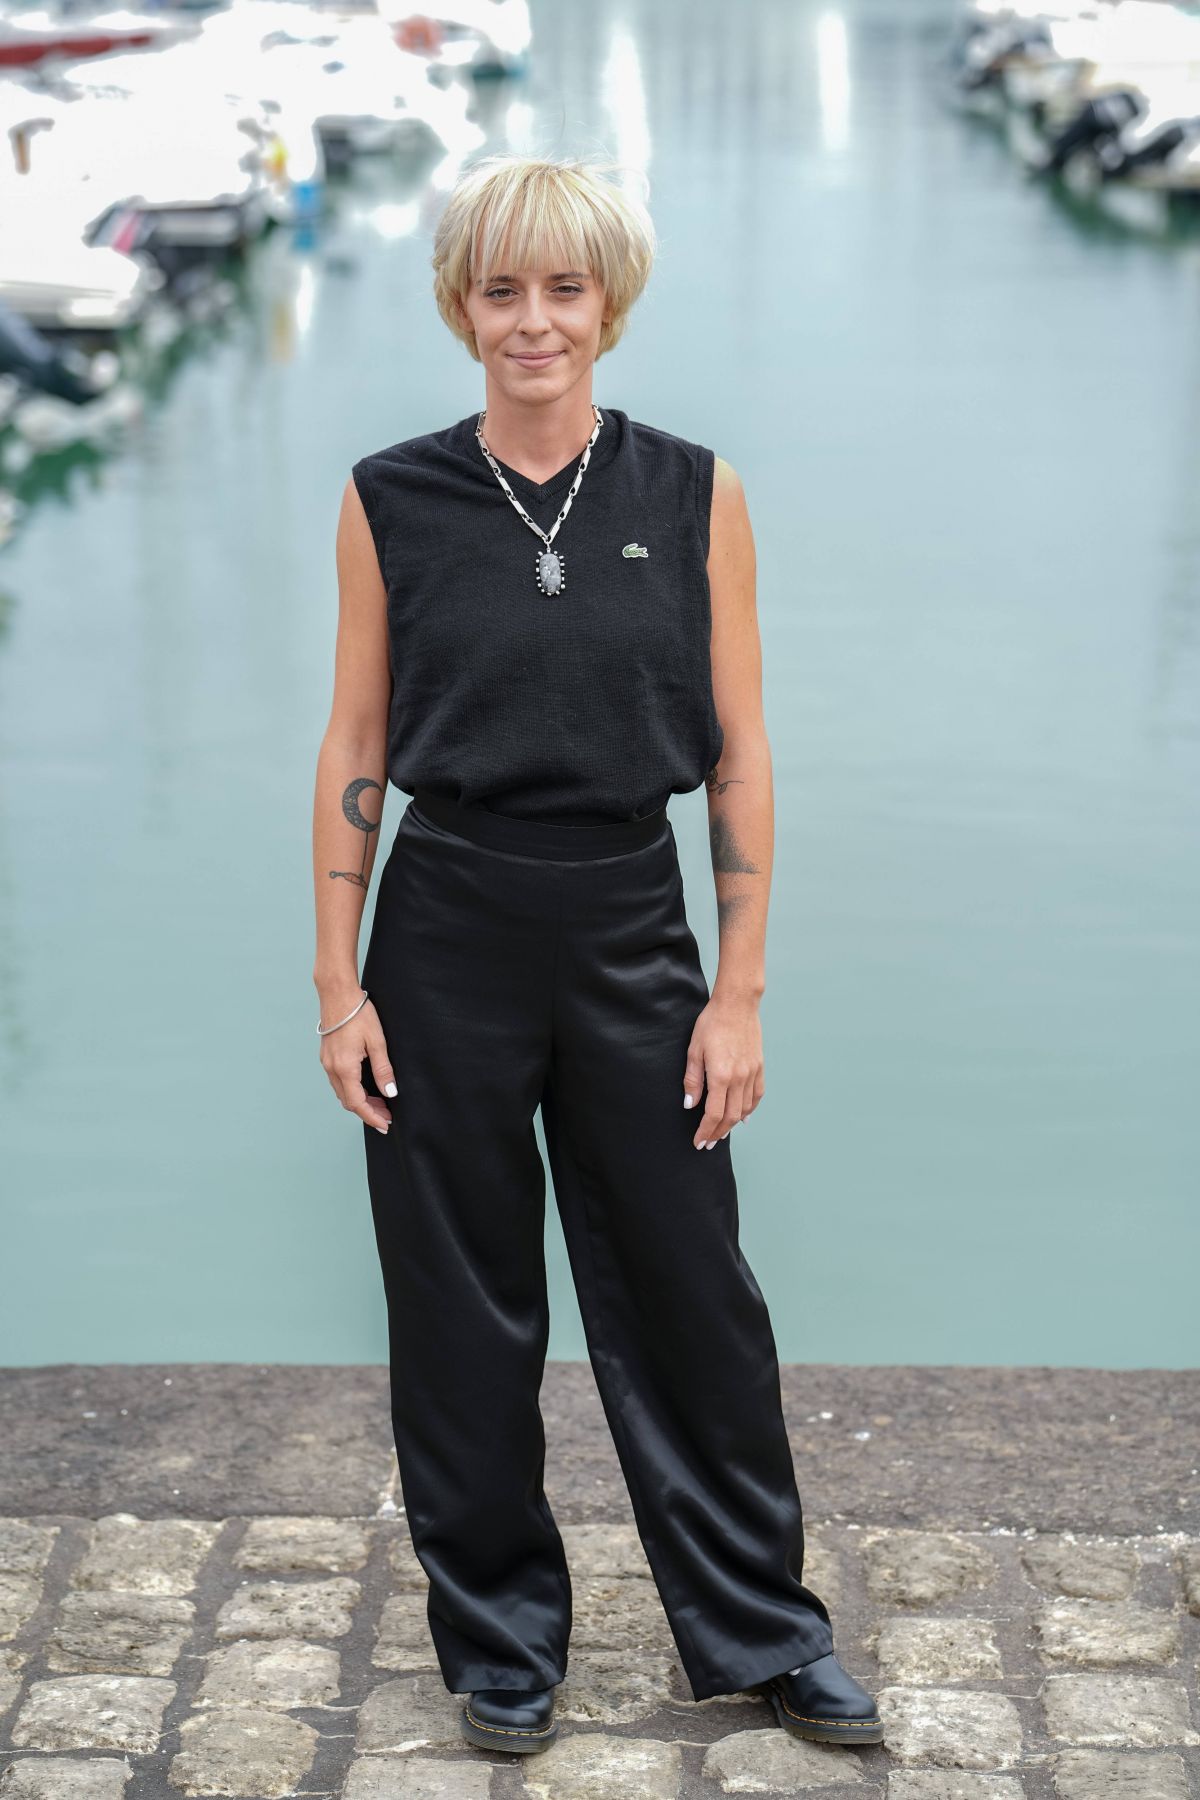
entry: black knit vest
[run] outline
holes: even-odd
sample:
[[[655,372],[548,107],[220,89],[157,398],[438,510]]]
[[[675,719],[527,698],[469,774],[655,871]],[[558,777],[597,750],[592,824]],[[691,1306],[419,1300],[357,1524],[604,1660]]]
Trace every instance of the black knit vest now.
[[[640,817],[664,805],[671,793],[694,791],[718,761],[724,742],[712,695],[707,559],[714,462],[713,451],[600,406],[603,424],[570,512],[553,540],[565,568],[564,589],[553,597],[540,591],[535,570],[543,543],[518,516],[474,438],[477,415],[362,457],[351,469],[372,533],[386,589],[392,689],[387,741],[388,779],[408,794],[422,785],[463,803],[514,816],[586,823]],[[579,465],[577,456],[546,483],[535,483],[503,463],[504,475],[531,518],[545,531],[554,523]]]

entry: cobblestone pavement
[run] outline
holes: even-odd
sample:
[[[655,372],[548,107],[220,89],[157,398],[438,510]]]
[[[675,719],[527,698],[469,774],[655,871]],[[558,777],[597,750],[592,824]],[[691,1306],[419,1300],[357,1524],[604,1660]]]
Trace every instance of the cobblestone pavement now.
[[[794,1741],[762,1698],[747,1694],[693,1702],[627,1506],[607,1487],[603,1518],[559,1517],[572,1574],[575,1619],[568,1676],[558,1695],[561,1737],[547,1753],[525,1758],[473,1748],[459,1737],[459,1700],[444,1689],[427,1632],[425,1577],[412,1552],[392,1470],[358,1514],[285,1511],[186,1516],[175,1508],[106,1511],[96,1519],[61,1509],[0,1519],[0,1800],[168,1800],[207,1795],[263,1800],[299,1793],[372,1800],[702,1800],[730,1793],[920,1800],[1199,1800],[1200,1535],[1150,1519],[1144,1535],[987,1523],[978,1528],[816,1516],[808,1509],[805,1579],[830,1605],[841,1660],[877,1696],[887,1741],[859,1749]]]

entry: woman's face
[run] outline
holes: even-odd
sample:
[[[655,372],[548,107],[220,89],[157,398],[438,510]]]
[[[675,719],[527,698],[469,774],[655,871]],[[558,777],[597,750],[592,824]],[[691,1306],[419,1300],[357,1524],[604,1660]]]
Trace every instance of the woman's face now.
[[[588,374],[596,358],[606,302],[597,280],[586,270],[565,268],[507,270],[472,285],[463,308],[467,322],[474,330],[476,346],[491,383],[513,399],[544,403],[558,398]]]

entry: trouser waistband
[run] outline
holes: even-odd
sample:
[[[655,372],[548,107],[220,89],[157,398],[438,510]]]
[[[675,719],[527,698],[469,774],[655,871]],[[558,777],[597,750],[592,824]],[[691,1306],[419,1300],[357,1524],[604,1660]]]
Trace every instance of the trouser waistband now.
[[[574,825],[561,822],[520,818],[499,814],[477,806],[461,806],[457,801],[420,787],[414,790],[412,803],[429,821],[453,833],[487,847],[560,860],[577,860],[622,854],[652,842],[667,829],[667,810],[665,806],[646,816],[591,825]]]

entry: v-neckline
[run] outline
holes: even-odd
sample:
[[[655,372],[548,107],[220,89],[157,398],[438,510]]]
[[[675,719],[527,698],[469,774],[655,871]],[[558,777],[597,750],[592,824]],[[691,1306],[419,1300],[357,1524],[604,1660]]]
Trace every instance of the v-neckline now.
[[[546,481],[537,483],[496,456],[495,460],[514,489],[524,490],[531,499],[539,501],[548,497],[560,483],[569,483],[578,467],[581,458],[579,454]]]
[[[497,457],[500,468],[518,498],[530,505],[540,506],[563,495],[572,481],[582,458],[582,450],[547,480],[539,483]],[[593,448],[585,483],[591,479],[593,470],[597,471],[606,465],[616,453],[620,434],[620,421],[614,416],[613,409],[600,408],[605,422]],[[471,414],[461,421],[464,451],[473,461],[477,461],[486,479],[495,485],[494,473],[481,453],[474,435],[478,414]]]

